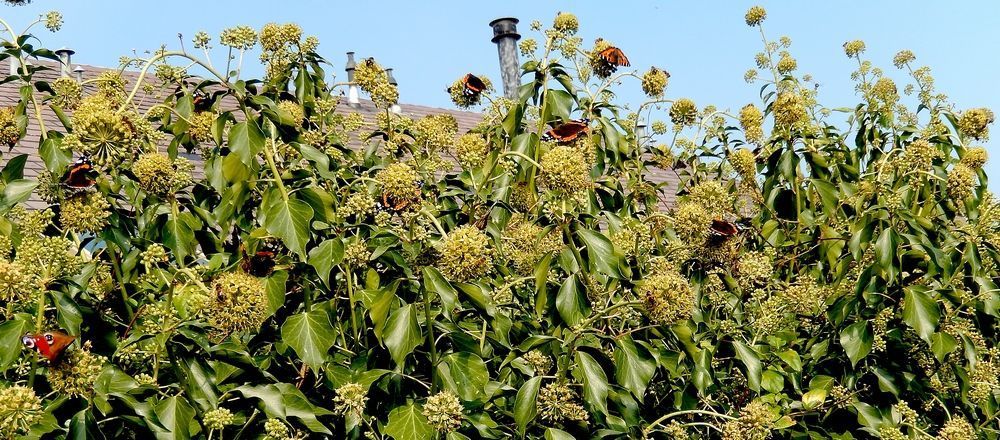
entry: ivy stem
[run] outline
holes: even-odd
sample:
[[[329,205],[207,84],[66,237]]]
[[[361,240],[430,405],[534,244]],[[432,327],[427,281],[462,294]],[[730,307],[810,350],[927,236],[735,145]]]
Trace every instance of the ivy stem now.
[[[271,151],[265,143],[263,151],[266,160],[271,171],[274,176],[274,180],[276,183],[280,194],[283,200],[286,204],[289,202],[289,195],[283,183],[275,162]],[[270,139],[272,147],[273,147],[275,143],[274,138]]]
[[[349,306],[349,312],[351,316],[350,320],[352,329],[355,336],[355,340],[361,343],[361,334],[356,320],[355,301],[354,293],[355,285],[354,275],[352,271],[346,267],[342,267],[346,275]]]
[[[433,370],[436,366],[437,360],[437,355],[431,311],[431,300],[430,293],[425,286],[422,290],[424,303],[425,325],[427,328],[427,344],[428,342],[431,358],[430,366],[431,372],[430,377],[433,377]],[[431,388],[431,392],[436,391],[436,386],[432,381]]]
[[[671,413],[662,416],[653,422],[643,430],[643,436],[647,437],[649,433],[653,431],[658,425],[671,418],[688,414],[699,414],[722,418],[728,420],[736,420],[736,418],[728,415],[722,414],[713,411],[693,409],[695,410],[684,410]]]

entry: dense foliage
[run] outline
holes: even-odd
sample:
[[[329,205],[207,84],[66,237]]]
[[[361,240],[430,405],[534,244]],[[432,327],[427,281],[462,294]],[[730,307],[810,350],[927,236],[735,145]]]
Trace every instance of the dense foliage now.
[[[307,437],[423,439],[434,438],[813,438],[998,438],[1000,353],[997,349],[1000,202],[986,190],[984,139],[994,115],[987,109],[954,110],[909,50],[892,60],[910,78],[903,88],[864,58],[864,42],[847,42],[861,103],[852,108],[825,109],[810,78],[798,74],[787,37],[772,42],[763,34],[764,9],[754,6],[745,19],[765,44],[746,80],[760,86],[761,101],[731,113],[666,93],[669,74],[657,67],[640,74],[607,61],[608,39],[584,48],[576,17],[566,13],[520,47],[526,59],[518,100],[508,100],[452,82],[455,104],[483,110],[480,126],[464,134],[448,114],[411,119],[390,111],[399,93],[375,60],[359,61],[354,81],[382,111],[374,122],[337,103],[347,83],[331,83],[315,41],[292,24],[229,28],[217,40],[227,54],[224,71],[209,60],[213,38],[199,32],[192,44],[206,56],[164,49],[121,63],[142,73],[131,83],[114,70],[80,84],[68,77],[47,83],[34,76],[48,65],[27,60],[56,57],[29,35],[8,31],[0,58],[20,60],[20,72],[2,81],[20,88],[21,102],[0,112],[0,142],[37,142],[47,169],[36,178],[24,178],[25,156],[5,155],[0,202],[0,438],[245,438],[274,440]],[[78,338],[54,363],[21,346],[21,336],[55,330]],[[570,142],[542,141],[549,127],[582,118],[590,129]],[[612,103],[616,87],[640,87],[651,99],[630,111]],[[267,74],[261,80],[240,78],[244,54],[259,53]],[[26,126],[51,109],[63,126],[43,126],[39,139],[26,139]],[[88,188],[86,176],[73,161],[82,155],[92,160],[97,184]],[[41,211],[22,207],[33,194],[50,205]],[[679,189],[661,184],[668,173],[680,175]],[[62,18],[52,13],[41,21],[57,29]],[[201,162],[182,158],[184,151],[201,154]]]

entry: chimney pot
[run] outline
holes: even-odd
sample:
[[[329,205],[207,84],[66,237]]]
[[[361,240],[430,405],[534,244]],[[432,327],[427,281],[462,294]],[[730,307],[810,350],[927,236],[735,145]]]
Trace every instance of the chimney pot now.
[[[85,69],[78,65],[73,71],[78,82],[82,82],[83,80],[83,74],[85,71]]]
[[[497,44],[503,86],[505,97],[516,100],[520,83],[520,67],[518,51],[516,43],[521,37],[517,32],[516,26],[519,20],[511,17],[495,19],[489,23],[493,30],[493,37],[491,41]]]
[[[391,85],[398,86],[398,82],[396,80],[393,75],[393,68],[386,68],[385,70],[387,74],[388,78],[388,80]]]
[[[14,57],[10,57],[9,74],[12,75],[17,75],[19,74],[19,70],[20,64],[18,59]]]
[[[71,73],[71,58],[75,51],[66,47],[62,47],[54,52],[59,58],[61,63],[60,70],[62,77],[69,77]]]

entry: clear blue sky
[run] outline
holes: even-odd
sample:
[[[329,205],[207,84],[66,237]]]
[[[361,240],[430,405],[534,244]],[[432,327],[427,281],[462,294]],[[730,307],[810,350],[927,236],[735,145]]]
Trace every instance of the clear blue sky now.
[[[668,95],[690,97],[700,104],[735,109],[757,99],[757,87],[744,84],[742,77],[761,45],[756,32],[745,25],[742,18],[747,7],[761,3],[769,13],[764,27],[772,38],[787,34],[793,41],[792,51],[802,73],[811,73],[821,84],[821,102],[830,107],[853,105],[856,101],[849,76],[855,65],[843,55],[842,44],[849,39],[863,39],[868,45],[867,55],[900,83],[907,78],[890,64],[894,52],[908,48],[917,54],[917,63],[931,65],[939,90],[947,93],[959,108],[986,106],[1000,114],[997,49],[1000,45],[1000,2],[988,0],[958,2],[886,0],[880,1],[621,1],[443,1],[199,0],[36,0],[23,8],[0,5],[0,16],[18,28],[51,8],[63,12],[66,23],[61,31],[53,35],[40,26],[36,32],[51,49],[66,46],[76,49],[75,62],[98,65],[116,65],[119,56],[169,45],[176,48],[178,31],[188,40],[201,29],[215,35],[225,27],[244,23],[258,28],[268,22],[295,22],[320,39],[320,52],[336,66],[341,77],[345,51],[354,50],[362,57],[375,56],[383,65],[394,68],[404,102],[446,107],[452,106],[443,88],[464,72],[483,72],[499,83],[497,57],[488,22],[500,16],[519,17],[522,36],[532,35],[527,24],[535,18],[548,23],[558,10],[577,13],[582,23],[581,34],[587,43],[601,35],[625,50],[638,70],[656,64],[672,73]],[[993,159],[987,167],[990,175],[1000,174],[1000,142],[987,142]],[[633,83],[631,93],[621,89],[621,98],[639,102],[638,85]],[[995,125],[993,138],[1000,138],[1000,125]]]

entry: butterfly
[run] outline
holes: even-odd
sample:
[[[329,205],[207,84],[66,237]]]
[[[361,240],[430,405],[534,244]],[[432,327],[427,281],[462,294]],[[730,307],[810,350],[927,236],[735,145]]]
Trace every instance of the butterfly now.
[[[589,119],[580,119],[567,122],[557,125],[543,134],[541,140],[546,141],[550,141],[554,140],[561,143],[567,143],[575,140],[589,131]]]
[[[600,51],[598,54],[599,58],[613,67],[619,66],[626,67],[630,66],[629,58],[618,48],[613,46],[608,46]],[[602,41],[600,38],[598,42]]]
[[[720,219],[713,219],[710,228],[709,242],[713,245],[717,245],[721,244],[730,238],[736,235],[739,231],[739,227],[735,223]]]
[[[95,172],[93,165],[87,156],[82,156],[70,166],[63,179],[63,184],[71,189],[80,190],[88,189],[94,186],[95,182],[94,176]]]
[[[276,252],[272,248],[266,247],[256,252],[252,255],[247,254],[245,247],[241,246],[241,250],[243,257],[241,263],[241,268],[248,274],[258,277],[267,277],[272,273],[276,264],[275,259]]]
[[[205,94],[200,93],[196,93],[193,98],[193,107],[196,112],[201,112],[210,110],[212,106],[212,102],[209,96]]]
[[[56,363],[60,358],[63,351],[77,338],[58,331],[51,331],[39,334],[26,333],[22,338],[22,342],[25,347],[36,350],[41,355],[47,359],[50,363]]]
[[[486,85],[484,81],[478,77],[470,73],[468,73],[463,77],[461,81],[464,87],[463,93],[467,96],[474,96],[486,90]]]
[[[382,200],[382,206],[398,212],[404,210],[411,204],[411,200],[403,198],[399,198],[393,197],[386,193],[383,193],[381,198]]]

